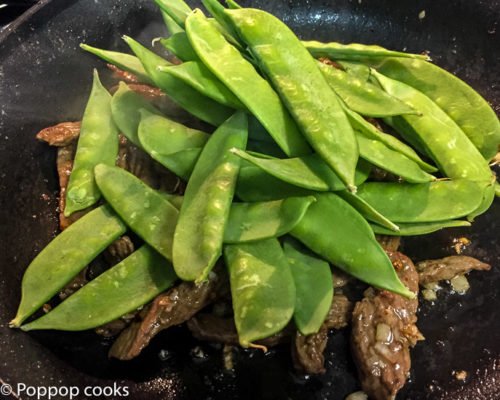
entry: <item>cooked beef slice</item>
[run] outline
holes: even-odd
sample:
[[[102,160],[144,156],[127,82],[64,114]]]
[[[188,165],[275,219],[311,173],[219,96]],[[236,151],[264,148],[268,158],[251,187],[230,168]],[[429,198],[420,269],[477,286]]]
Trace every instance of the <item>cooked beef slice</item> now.
[[[386,251],[396,252],[399,249],[401,241],[401,237],[397,236],[381,235],[376,235],[376,238],[378,242],[383,248]]]
[[[333,296],[332,304],[325,320],[324,324],[327,329],[340,329],[346,327],[350,323],[353,305],[345,295],[339,294]]]
[[[409,299],[388,291],[369,288],[365,293],[365,298],[356,303],[352,319],[351,343],[353,357],[357,367],[363,390],[374,400],[383,400],[394,399],[397,393],[405,383],[411,366],[410,353],[410,348],[423,338],[415,324],[417,320],[416,313],[418,306],[418,298]],[[418,294],[418,274],[415,267],[409,258],[399,252],[387,252],[401,281],[414,293]]]
[[[113,72],[113,77],[116,79],[123,81],[127,83],[138,83],[139,81],[138,77],[134,74],[123,70],[116,66],[112,64],[108,63],[109,64],[106,64],[107,68]]]
[[[419,283],[423,285],[444,280],[450,280],[459,275],[462,275],[468,273],[473,270],[478,270],[482,271],[491,269],[491,266],[472,257],[460,255],[455,256],[451,256],[440,259],[422,261],[417,264],[417,268],[419,276]]]
[[[303,335],[298,331],[296,332],[292,342],[292,356],[293,364],[296,370],[309,374],[320,374],[325,372],[324,363],[324,351],[326,347],[328,338],[328,330],[324,324],[317,333],[307,335]]]
[[[47,143],[51,146],[62,147],[66,146],[74,142],[78,137],[80,132],[81,122],[77,121],[78,122],[66,122],[60,123],[54,126],[51,126],[41,130],[36,136],[37,139],[43,141]]]

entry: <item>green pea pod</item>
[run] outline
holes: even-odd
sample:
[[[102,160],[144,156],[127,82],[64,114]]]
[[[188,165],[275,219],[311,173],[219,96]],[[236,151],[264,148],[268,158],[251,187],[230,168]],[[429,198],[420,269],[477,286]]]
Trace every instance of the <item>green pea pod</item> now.
[[[284,244],[284,252],[289,264],[293,276],[296,289],[296,299],[294,315],[294,320],[299,331],[304,335],[310,335],[318,332],[324,322],[332,304],[334,290],[333,286],[332,273],[328,263],[301,249],[297,242],[287,239]]]
[[[396,175],[411,183],[422,183],[434,181],[436,178],[421,169],[417,163],[408,158],[404,155],[390,148],[383,143],[377,140],[368,138],[363,135],[358,133],[356,137],[359,145],[360,157],[380,168]]]
[[[81,48],[93,54],[123,70],[131,73],[137,77],[140,82],[148,83],[152,83],[152,82],[143,67],[142,64],[138,58],[129,54],[106,50],[101,49],[84,44],[80,44]]]
[[[145,245],[125,259],[84,286],[47,314],[36,320],[20,328],[25,331],[51,329],[69,331],[78,331],[90,329],[103,325],[137,309],[147,303],[174,283],[177,278],[171,265],[150,247]]]
[[[369,80],[370,74],[370,68],[366,65],[360,62],[355,61],[337,60],[335,61],[342,66],[347,73],[360,79],[365,82]]]
[[[245,160],[257,166],[269,174],[288,183],[307,189],[317,191],[335,191],[347,189],[345,185],[331,168],[316,154],[306,155],[306,156],[287,159],[278,159],[260,155],[253,155],[241,150],[233,149],[233,153]],[[364,181],[365,179],[366,164],[361,164],[361,169],[358,168],[355,177],[355,182]]]
[[[451,220],[449,221],[442,221],[423,223],[401,223],[397,225],[401,228],[397,232],[378,225],[372,224],[371,226],[374,232],[374,233],[383,235],[396,236],[410,236],[423,235],[435,232],[446,228],[459,227],[468,227],[472,225],[468,221],[456,220]]]
[[[237,112],[214,132],[203,149],[188,182],[175,233],[173,248],[173,262],[175,270],[180,279],[199,282],[204,281],[222,252],[223,237],[229,214],[237,179],[240,163],[239,159],[229,152],[232,147],[245,148],[248,134],[247,118],[245,112]]]
[[[494,200],[495,196],[495,191],[494,180],[497,178],[493,176],[492,178],[492,182],[486,186],[483,190],[483,199],[481,203],[477,209],[467,216],[467,219],[472,222],[477,216],[481,215],[487,211],[491,206]]]
[[[368,138],[380,141],[393,150],[398,152],[415,162],[426,172],[436,172],[438,169],[422,160],[414,150],[409,146],[402,142],[392,135],[383,132],[378,129],[372,124],[361,116],[344,105],[344,109],[354,129]]]
[[[100,164],[95,168],[96,180],[99,187],[108,202],[128,226],[148,244],[168,260],[172,260],[172,242],[178,215],[177,209],[159,193],[149,187],[139,179],[122,168]]]
[[[496,197],[500,197],[500,184],[497,182],[496,181],[494,187],[495,195]]]
[[[178,210],[182,207],[183,199],[184,201],[184,196],[172,194],[170,193],[161,193],[162,196],[168,201]]]
[[[495,112],[484,98],[466,83],[450,73],[431,63],[420,60],[409,60],[388,58],[375,67],[383,74],[391,78],[405,83],[421,92],[437,104],[463,131],[479,150],[485,159],[490,160],[497,153],[500,142],[500,124]]]
[[[352,128],[334,92],[329,89],[325,79],[314,60],[291,30],[281,21],[269,13],[255,9],[225,10],[240,36],[249,47],[250,51],[258,61],[260,66],[272,82],[309,143],[345,184],[350,191],[355,191],[354,175],[358,157],[358,148]]]
[[[130,89],[124,82],[120,82],[118,90],[115,93],[111,101],[111,109],[114,122],[122,134],[134,144],[140,147],[141,145],[138,136],[138,129],[141,118],[140,110],[145,110],[155,114],[160,114],[160,112],[149,102],[142,96]]]
[[[393,231],[398,231],[399,227],[389,219],[378,211],[371,205],[362,198],[358,196],[347,191],[340,191],[336,193],[354,208],[369,221],[375,222],[384,227]]]
[[[225,259],[229,273],[235,323],[241,347],[251,347],[253,342],[270,336],[282,330],[288,323],[293,315],[295,304],[295,288],[292,274],[290,268],[277,239],[269,239],[261,241],[243,244],[226,245],[224,251]]]
[[[159,66],[168,66],[173,65],[143,46],[131,38],[124,35],[124,39],[136,55],[141,61],[146,71],[155,84],[161,89],[176,103],[190,113],[201,120],[215,126],[219,126],[232,114],[232,110],[203,95],[179,79],[158,70]]]
[[[230,9],[238,9],[243,8],[240,5],[233,0],[226,0],[226,3]]]
[[[227,225],[224,234],[224,243],[240,243],[266,239],[276,237],[282,236],[287,233],[298,223],[305,213],[307,209],[316,199],[312,196],[306,197],[292,197],[281,200],[267,202],[245,203],[233,203],[230,211]]]
[[[310,149],[279,97],[267,81],[261,77],[252,64],[245,59],[236,48],[231,45],[214,25],[198,10],[190,15],[186,22],[187,33],[193,47],[203,62],[239,99],[261,123],[284,152],[289,156],[295,156],[309,153]]]
[[[160,42],[166,49],[170,51],[175,55],[181,60],[185,62],[190,61],[201,61],[192,47],[185,31],[176,33],[168,38],[161,39]]]
[[[399,100],[389,95],[377,86],[349,74],[348,73],[319,61],[318,60],[317,64],[330,86],[335,92],[346,104],[349,108],[362,115],[373,117],[382,117],[406,114],[416,114],[415,110]]]
[[[429,56],[418,54],[414,54],[402,52],[392,51],[376,45],[367,45],[354,43],[348,44],[342,44],[334,42],[324,43],[316,41],[303,41],[302,43],[315,58],[326,57],[336,61],[338,60],[357,61],[363,61],[366,59],[378,59],[388,57],[392,57],[416,59],[427,60]]]
[[[184,30],[168,13],[161,9],[161,14],[168,32],[170,35],[174,35],[180,32],[184,32]]]
[[[245,109],[244,105],[237,98],[227,87],[200,62],[191,61],[189,62],[185,62],[179,65],[165,66],[166,67],[159,66],[159,71],[169,74],[181,80],[192,87],[200,93],[218,102],[219,103],[235,109]]]
[[[477,182],[466,180],[450,180],[419,184],[395,183],[378,182],[366,183],[359,188],[358,196],[363,199],[392,221],[413,223],[420,222],[430,222],[450,220],[459,218],[469,215],[479,207],[483,198],[483,190],[484,186]]]
[[[313,251],[347,273],[369,284],[379,288],[389,290],[407,297],[416,297],[413,293],[401,283],[386,253],[378,243],[370,226],[366,221],[355,209],[342,199],[333,193],[316,195],[317,201],[310,206],[305,216],[291,232],[291,235],[298,239]]]
[[[93,168],[100,163],[114,165],[118,152],[118,131],[113,121],[111,109],[111,96],[101,83],[96,70],[94,70],[94,79],[91,93],[84,113],[73,166],[66,193],[66,204],[63,215],[68,216],[75,212],[91,206],[97,202],[101,195],[95,181]]]
[[[50,299],[69,282],[103,250],[126,231],[126,227],[111,209],[107,206],[101,206],[91,211],[72,224],[50,242],[35,258],[28,267],[23,277],[22,284],[22,299],[16,316],[10,323],[10,327],[19,327],[25,320]]]
[[[388,78],[373,70],[373,74],[387,92],[410,105],[422,115],[407,115],[393,118],[402,119],[413,128],[414,132],[419,138],[431,156],[445,175],[452,179],[467,179],[483,181],[490,180],[491,172],[487,163],[475,146],[453,120],[429,98],[417,90],[401,82]],[[400,132],[403,136],[405,132]]]
[[[181,0],[154,0],[156,4],[160,7],[160,9],[166,13],[174,20],[176,24],[182,28],[184,28],[184,24],[187,17],[192,11],[188,4]]]

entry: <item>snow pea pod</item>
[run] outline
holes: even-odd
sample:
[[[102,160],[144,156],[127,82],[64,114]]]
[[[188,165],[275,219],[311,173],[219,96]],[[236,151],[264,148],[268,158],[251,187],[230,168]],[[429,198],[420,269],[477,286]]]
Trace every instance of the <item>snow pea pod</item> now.
[[[416,112],[409,106],[397,99],[391,96],[375,85],[351,75],[339,69],[333,67],[322,62],[318,61],[317,64],[326,79],[327,83],[346,104],[349,108],[362,115],[373,117],[382,117],[406,114],[415,114]]]
[[[238,3],[233,0],[226,0],[226,3],[230,9],[238,9],[242,8]]]
[[[500,184],[497,182],[496,181],[494,188],[495,186],[495,195],[496,197],[500,197]]]
[[[184,29],[166,12],[162,9],[160,9],[162,16],[163,19],[168,32],[171,35],[175,35],[175,34],[180,32],[184,32]]]
[[[47,314],[36,320],[20,328],[25,331],[48,329],[71,331],[78,331],[95,328],[114,320],[142,306],[172,285],[177,278],[171,265],[162,257],[147,245],[143,246],[121,262],[88,283]]]
[[[310,149],[279,97],[268,82],[260,76],[252,64],[245,59],[236,48],[231,45],[214,25],[198,10],[190,15],[186,22],[187,33],[193,47],[203,62],[239,99],[261,123],[284,152],[289,156],[295,156],[309,153]]]
[[[401,177],[405,180],[412,183],[423,183],[432,181],[437,179],[435,177],[422,170],[417,163],[408,158],[404,155],[390,148],[383,143],[377,140],[368,138],[361,134],[356,135],[360,151],[360,157],[380,168]]]
[[[188,182],[174,237],[173,252],[173,262],[175,270],[180,279],[200,282],[206,279],[208,274],[221,254],[225,227],[226,227],[239,169],[240,160],[228,151],[232,148],[245,148],[248,134],[248,126],[247,117],[244,112],[237,112],[214,132],[203,149]]]
[[[192,47],[185,31],[176,33],[168,38],[164,38],[159,41],[166,49],[170,51],[175,55],[181,60],[185,62],[190,61],[201,61]]]
[[[160,112],[149,102],[142,96],[130,89],[124,82],[120,82],[118,90],[115,93],[111,101],[111,108],[113,119],[120,132],[135,145],[140,147],[141,145],[138,136],[138,129],[141,117],[140,110],[145,110],[155,114],[160,114]]]
[[[436,172],[438,169],[422,160],[413,149],[392,135],[383,132],[378,129],[372,124],[360,115],[344,105],[344,109],[354,129],[368,138],[380,141],[393,150],[402,154],[419,165],[425,172]]]
[[[436,103],[463,131],[479,150],[485,159],[490,160],[497,153],[500,142],[500,123],[495,112],[484,98],[465,82],[434,64],[420,60],[396,59],[390,58],[384,60],[379,64],[375,66],[378,71],[391,78],[405,83],[423,93]]]
[[[242,40],[248,45],[251,52],[258,61],[259,65],[272,82],[309,143],[327,164],[346,185],[349,190],[355,192],[356,188],[354,180],[355,170],[358,159],[358,148],[352,128],[335,94],[329,87],[316,62],[289,28],[281,20],[266,12],[255,9],[225,10]]]
[[[235,109],[245,109],[244,105],[239,100],[213,73],[200,62],[190,61],[192,62],[185,62],[179,65],[165,66],[166,67],[159,66],[159,71],[170,74],[175,77],[181,80],[192,87],[200,93],[218,102],[219,103]]]
[[[317,154],[313,154],[295,158],[283,159],[270,158],[266,156],[257,156],[244,151],[235,149],[233,153],[245,160],[257,166],[269,174],[277,178],[289,183],[306,189],[318,191],[335,191],[347,189],[345,185],[336,174]],[[368,169],[365,163],[360,163],[355,175],[355,182],[360,183],[367,179]]]
[[[468,227],[472,225],[468,221],[458,220],[452,220],[448,221],[442,221],[422,223],[402,223],[398,224],[400,229],[396,232],[372,223],[371,227],[376,234],[395,236],[409,236],[422,235],[432,233],[438,231],[442,229],[456,227]]]
[[[455,219],[468,215],[478,208],[483,198],[483,188],[480,183],[467,180],[451,180],[419,184],[375,182],[366,183],[361,186],[357,196],[359,196],[392,221],[413,223],[420,222],[431,222]]]
[[[492,175],[492,181],[484,187],[483,192],[483,198],[479,207],[466,217],[471,223],[477,216],[481,215],[487,211],[491,206],[494,200],[495,196],[495,188],[494,184],[496,177]]]
[[[218,126],[224,122],[234,111],[230,109],[203,95],[182,81],[177,78],[159,71],[157,67],[173,65],[154,53],[130,37],[124,36],[124,39],[136,55],[141,61],[148,74],[155,84],[167,94],[177,104],[196,117],[214,126]]]
[[[22,284],[22,298],[16,316],[9,324],[13,327],[18,327],[30,316],[69,282],[102,251],[116,239],[126,231],[126,227],[109,206],[101,206],[88,213],[72,224],[50,242],[35,258],[28,267],[23,277]]]
[[[168,260],[172,260],[172,244],[175,227],[179,213],[176,208],[159,193],[149,187],[139,179],[122,168],[100,164],[95,168],[96,180],[99,187],[108,202],[128,226],[148,244]]]
[[[347,73],[354,76],[363,81],[368,81],[370,74],[370,67],[360,62],[355,61],[337,60],[335,61],[342,66]]]
[[[93,170],[96,164],[103,163],[114,165],[118,152],[118,131],[113,121],[111,109],[111,96],[101,83],[96,70],[94,70],[94,79],[92,89],[83,117],[73,166],[66,193],[66,204],[63,215],[68,216],[77,211],[82,210],[96,203],[101,195],[95,181]]]
[[[174,20],[176,24],[182,28],[184,28],[184,22],[187,17],[192,11],[188,4],[181,0],[154,0],[156,4],[160,7],[160,9],[166,13]]]
[[[387,77],[373,70],[372,73],[387,92],[410,105],[421,114],[420,116],[408,115],[392,118],[395,119],[402,119],[411,126],[414,132],[423,143],[430,155],[447,177],[454,179],[467,179],[483,181],[488,181],[491,176],[491,172],[486,161],[474,145],[456,123],[429,98],[417,90],[403,83]],[[403,136],[405,132],[400,132]]]
[[[310,253],[305,252],[297,242],[288,238],[284,243],[284,252],[289,264],[293,276],[296,289],[296,300],[294,314],[294,320],[298,329],[303,335],[307,335],[317,333],[321,327],[331,307],[334,292],[332,274],[329,264]]]
[[[345,201],[333,193],[326,193],[316,195],[317,201],[311,205],[303,218],[291,232],[293,236],[319,255],[347,273],[373,286],[395,292],[407,297],[415,297],[413,293],[401,283],[386,253],[378,243],[370,226],[362,216],[351,206]]]
[[[389,50],[377,45],[367,45],[354,43],[348,44],[342,44],[334,42],[325,43],[317,41],[303,41],[302,43],[315,58],[326,57],[333,60],[362,61],[369,59],[391,57],[418,59],[426,60],[429,56],[418,54],[414,54]]]
[[[224,243],[240,243],[266,239],[276,237],[280,237],[287,233],[298,223],[305,213],[307,209],[316,199],[312,196],[306,197],[290,197],[286,199],[266,202],[246,203],[233,203],[230,211],[226,228],[224,232]]]
[[[224,249],[225,258],[229,273],[235,323],[241,347],[251,347],[253,342],[270,336],[282,330],[288,323],[293,315],[295,304],[295,288],[292,274],[290,268],[277,239],[269,239],[261,241],[242,244],[226,245]]]

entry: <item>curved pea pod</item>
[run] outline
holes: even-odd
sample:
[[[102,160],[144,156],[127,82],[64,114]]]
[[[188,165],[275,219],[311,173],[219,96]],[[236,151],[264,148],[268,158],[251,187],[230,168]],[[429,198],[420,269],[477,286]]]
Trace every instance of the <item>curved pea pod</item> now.
[[[128,226],[148,244],[168,260],[172,260],[172,244],[174,232],[179,212],[176,208],[159,193],[149,187],[136,177],[122,168],[100,164],[95,169],[97,184],[108,202]]]
[[[418,164],[397,151],[393,150],[378,140],[368,138],[361,134],[357,134],[356,137],[359,145],[360,157],[378,167],[382,169],[390,172],[398,176],[411,183],[422,183],[434,181],[436,178],[420,168]]]
[[[243,8],[240,5],[233,0],[226,0],[226,3],[230,9],[238,9]]]
[[[198,9],[190,15],[186,22],[186,31],[194,49],[203,62],[236,96],[261,123],[284,152],[289,156],[295,156],[309,153],[310,149],[279,97],[268,82],[260,76],[252,64],[243,57],[238,50],[227,41],[222,34]]]
[[[221,104],[237,109],[245,109],[244,105],[237,98],[217,77],[200,62],[192,61],[177,65],[158,67],[159,71],[169,74],[181,80],[192,87],[200,93],[216,101]]]
[[[184,32],[184,30],[168,13],[161,9],[161,14],[168,32],[171,35],[175,35],[175,34],[180,32]]]
[[[393,150],[398,152],[405,156],[419,165],[425,172],[436,172],[438,169],[422,160],[412,148],[395,137],[389,134],[383,132],[378,129],[372,124],[361,116],[344,105],[344,109],[355,131],[360,133],[370,139],[378,140]]]
[[[258,61],[259,65],[271,81],[309,143],[327,164],[346,185],[351,192],[356,190],[354,174],[358,158],[358,148],[352,128],[335,94],[329,87],[316,62],[289,28],[281,21],[269,13],[255,9],[225,10],[239,35],[248,46],[251,52]]]
[[[181,209],[184,198],[184,196],[167,193],[162,192],[161,195],[168,201],[178,210],[180,210]]]
[[[75,212],[91,206],[97,202],[101,195],[95,182],[94,171],[95,164],[104,163],[114,166],[118,151],[118,131],[113,121],[111,109],[111,96],[101,83],[96,70],[94,70],[94,79],[91,93],[84,113],[73,166],[66,193],[66,203],[63,215],[68,216]]]
[[[401,82],[388,78],[373,70],[373,74],[385,90],[390,94],[400,99],[410,105],[422,115],[407,115],[393,118],[395,119],[403,119],[414,131],[442,172],[453,179],[490,180],[491,172],[486,161],[474,145],[455,122],[429,98],[417,90]],[[406,132],[399,132],[404,136]]]
[[[392,57],[416,59],[426,60],[429,56],[418,54],[414,54],[389,50],[377,45],[367,45],[354,43],[348,44],[342,44],[334,42],[325,43],[317,41],[303,41],[302,43],[312,55],[314,58],[326,57],[335,60],[362,61],[366,59]]]
[[[316,63],[326,79],[327,83],[346,104],[351,109],[363,115],[373,117],[382,117],[406,114],[416,114],[415,110],[399,100],[389,95],[377,86],[324,63],[319,61]]]
[[[484,158],[490,160],[497,153],[500,142],[500,123],[495,112],[484,98],[471,87],[462,80],[434,64],[420,60],[405,60],[388,58],[375,67],[383,74],[391,78],[405,83],[423,93],[436,103],[463,131],[480,151]]]
[[[185,62],[190,61],[201,61],[192,47],[185,31],[174,34],[167,38],[160,39],[160,43],[168,50],[172,52],[177,57],[181,60]]]
[[[479,207],[466,217],[471,223],[477,216],[481,215],[487,211],[491,206],[494,200],[495,196],[495,187],[494,183],[497,177],[492,176],[492,181],[484,187],[483,192],[483,198]]]
[[[20,328],[25,331],[51,329],[69,331],[78,331],[90,329],[103,325],[137,309],[147,303],[174,283],[177,278],[171,265],[161,256],[148,246],[144,245],[121,262],[88,283],[48,313],[36,320]]]
[[[103,250],[126,231],[126,227],[109,206],[101,206],[91,211],[78,220],[53,239],[36,257],[27,268],[22,281],[22,299],[16,316],[10,323],[10,327],[18,327],[30,316],[69,282]]]
[[[413,223],[442,221],[460,218],[469,215],[479,207],[483,198],[483,184],[467,180],[451,180],[449,181],[439,181],[421,184],[393,183],[372,182],[363,184],[358,192],[358,196],[363,199],[392,221]]]
[[[235,149],[232,152],[243,159],[257,166],[269,174],[277,178],[289,183],[306,189],[318,191],[334,191],[347,189],[345,185],[336,174],[317,154],[313,154],[289,159],[281,159],[271,158],[261,155],[253,155],[241,150]],[[369,172],[365,163],[360,163],[355,176],[355,182],[360,182],[365,180]]]
[[[370,74],[370,67],[360,62],[355,61],[339,60],[335,61],[342,66],[347,73],[360,79],[363,81],[368,81]]]
[[[125,71],[129,72],[133,74],[138,78],[140,82],[148,83],[152,83],[146,72],[143,67],[142,64],[138,58],[129,54],[118,52],[101,49],[87,45],[82,43],[80,46],[83,49],[99,57],[105,61],[112,64]]]
[[[378,225],[372,224],[371,226],[374,232],[374,233],[383,235],[396,236],[411,236],[422,235],[432,233],[446,228],[459,227],[468,227],[472,225],[468,221],[458,220],[451,220],[449,221],[442,221],[423,223],[402,223],[398,224],[399,228],[400,228],[397,232]]]
[[[161,89],[177,104],[196,117],[214,126],[218,126],[231,116],[233,110],[203,95],[179,79],[168,74],[163,73],[157,69],[161,66],[170,66],[172,64],[148,49],[130,37],[124,36],[125,41],[140,60],[148,74],[155,84]]]
[[[160,114],[160,112],[149,102],[142,96],[130,89],[124,82],[120,82],[118,90],[115,93],[111,101],[111,107],[113,119],[120,132],[128,138],[131,142],[137,146],[141,146],[138,136],[138,129],[141,118],[140,110],[145,110],[155,114]]]
[[[290,268],[277,239],[269,239],[261,241],[243,244],[226,245],[224,249],[225,260],[229,272],[235,322],[241,347],[251,347],[253,342],[270,336],[282,330],[288,323],[293,315],[295,304],[295,288],[292,274]]]
[[[496,182],[494,187],[495,195],[496,197],[500,197],[500,184],[497,182]]]
[[[182,28],[184,28],[184,24],[187,17],[192,11],[189,5],[182,0],[154,0],[156,4],[160,7],[160,9],[166,13],[174,20],[176,24]]]
[[[301,220],[308,208],[316,199],[312,196],[306,197],[290,197],[286,199],[266,202],[246,203],[232,203],[226,228],[224,232],[224,243],[240,243],[260,240],[282,236],[287,233]]]
[[[240,160],[229,152],[232,147],[242,148],[246,146],[248,132],[247,118],[244,112],[237,112],[214,132],[203,149],[188,182],[174,237],[173,252],[173,262],[175,270],[180,279],[199,282],[205,280],[208,274],[221,254],[225,227],[226,227],[239,169]]]
[[[331,306],[334,292],[332,274],[329,264],[311,254],[304,252],[295,241],[287,240],[284,244],[284,252],[289,264],[294,280],[296,291],[296,299],[294,315],[294,320],[299,331],[304,335],[314,334],[318,332],[325,320]]]
[[[291,231],[291,235],[322,257],[347,273],[369,284],[379,288],[389,290],[407,297],[415,297],[413,293],[401,283],[387,255],[378,243],[370,226],[366,221],[355,209],[342,199],[333,193],[316,195],[317,201],[310,206],[306,214],[295,228]]]

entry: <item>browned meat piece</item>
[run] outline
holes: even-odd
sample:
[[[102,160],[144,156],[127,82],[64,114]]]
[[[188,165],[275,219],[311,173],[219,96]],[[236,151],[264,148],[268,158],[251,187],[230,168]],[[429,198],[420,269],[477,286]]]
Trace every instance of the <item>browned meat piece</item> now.
[[[126,236],[122,236],[122,237],[116,240],[108,247],[104,253],[104,257],[107,262],[110,266],[114,266],[126,258],[133,253],[135,249],[130,237]]]
[[[61,147],[67,146],[75,141],[78,137],[80,132],[81,122],[77,121],[78,122],[64,122],[44,129],[39,132],[36,136],[37,139],[45,142],[52,146]]]
[[[107,68],[111,70],[112,71],[115,78],[119,80],[125,81],[127,83],[138,83],[139,81],[138,77],[135,75],[129,72],[123,70],[112,64],[107,63]]]
[[[309,374],[320,374],[325,372],[324,363],[324,351],[326,347],[328,338],[328,330],[324,324],[318,333],[307,335],[303,335],[297,331],[292,342],[292,357],[294,366],[296,370]]]
[[[334,295],[331,307],[327,316],[325,320],[324,324],[327,329],[340,329],[348,325],[350,322],[353,305],[346,296],[340,294],[338,295]]]
[[[222,277],[215,273],[213,273],[207,282],[198,285],[188,282],[184,282],[162,294],[156,297],[150,305],[140,312],[138,321],[134,321],[127,329],[122,332],[113,345],[109,352],[109,356],[124,360],[129,360],[139,355],[143,348],[147,346],[153,337],[163,330],[168,328],[185,322],[191,318],[200,310],[215,300],[217,296],[223,281]]]
[[[370,288],[365,293],[365,298],[361,301],[357,302],[353,314],[351,340],[353,357],[357,366],[363,389],[373,400],[383,400],[394,399],[397,393],[405,384],[411,365],[409,348],[423,338],[415,324],[417,320],[416,313],[418,305],[418,299],[407,299],[399,295],[384,290],[380,291]],[[414,293],[418,293],[418,274],[413,264],[409,258],[398,252],[389,253],[392,263],[403,283]]]
[[[352,279],[352,277],[344,272],[336,268],[332,268],[332,272],[333,288],[340,288],[346,286]]]
[[[115,320],[101,326],[95,329],[95,332],[99,335],[105,337],[112,337],[117,335],[127,327],[133,320],[136,316],[139,311],[140,310],[127,314]]]
[[[230,345],[239,345],[237,330],[236,329],[233,318],[225,318],[219,317],[213,314],[199,314],[187,321],[188,328],[196,339],[205,341],[222,343]],[[292,333],[292,325],[290,324],[280,332],[270,337],[257,341],[256,344],[267,347],[273,347],[279,344],[289,341]]]
[[[491,266],[476,259],[468,256],[451,256],[440,259],[423,261],[417,264],[417,267],[419,275],[419,281],[421,285],[427,284],[444,280],[450,280],[456,276],[465,274],[473,270],[490,270]]]
[[[395,252],[399,249],[401,241],[401,237],[399,236],[377,235],[376,234],[376,238],[378,242],[383,248],[386,251]]]
[[[60,291],[59,296],[60,299],[63,300],[70,296],[82,287],[88,282],[86,275],[87,271],[87,268],[86,268],[80,272],[77,276]]]

